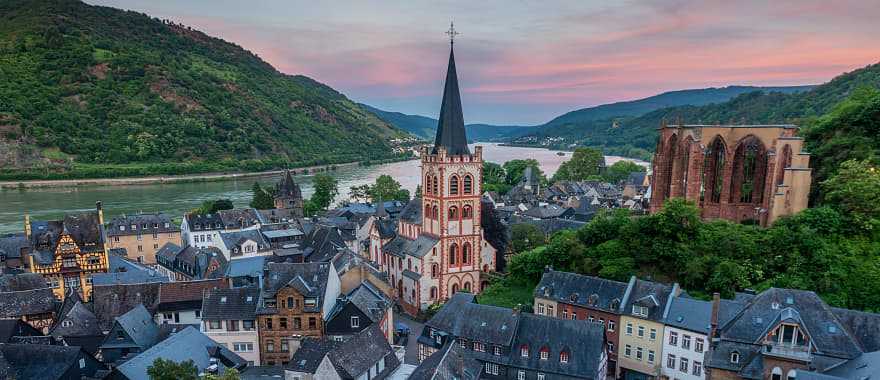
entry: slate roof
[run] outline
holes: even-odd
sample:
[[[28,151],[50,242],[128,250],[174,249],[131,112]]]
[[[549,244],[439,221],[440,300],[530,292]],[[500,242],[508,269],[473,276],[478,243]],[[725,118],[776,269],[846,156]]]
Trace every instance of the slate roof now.
[[[523,214],[533,218],[544,219],[548,219],[561,217],[567,213],[571,213],[571,209],[553,204],[549,205],[532,207]]]
[[[708,335],[710,331],[712,308],[712,302],[703,301],[687,297],[674,297],[671,302],[668,314],[664,321],[665,324],[671,326],[699,333],[704,335]]]
[[[258,212],[252,208],[240,208],[242,209],[220,210],[217,212],[222,222],[227,229],[231,229],[246,228],[257,224],[261,222],[261,218]]]
[[[240,277],[245,276],[260,277],[263,272],[264,264],[266,260],[266,256],[253,256],[249,257],[239,258],[229,262],[226,273],[226,277]]]
[[[325,338],[304,337],[299,348],[294,354],[288,364],[284,366],[284,370],[314,374],[326,354],[341,344],[341,342]]]
[[[100,326],[97,316],[83,303],[78,301],[67,312],[63,314],[49,332],[52,336],[61,337],[96,336],[101,336],[103,332]],[[69,322],[69,326],[65,326],[65,321]]]
[[[19,274],[8,274],[0,275],[0,292],[6,292],[30,290],[45,288],[47,285],[47,281],[42,275],[35,273],[21,273]]]
[[[346,297],[347,299],[370,318],[374,322],[380,321],[386,310],[392,305],[392,301],[368,282],[362,282],[359,286],[352,290]]]
[[[439,241],[439,239],[433,236],[424,234],[420,234],[417,239],[412,239],[402,236],[398,236],[382,247],[384,253],[387,253],[399,257],[404,257],[405,255],[409,255],[420,258],[428,254],[432,248],[436,246]]]
[[[0,344],[0,355],[10,367],[8,373],[15,373],[14,379],[60,379],[73,366],[77,365],[78,360],[83,354],[80,347],[63,346],[59,345],[27,344]]]
[[[42,252],[37,257],[43,262],[52,254],[62,234],[66,233],[70,235],[83,252],[93,252],[103,250],[104,236],[104,230],[99,220],[98,211],[92,211],[78,214],[67,214],[62,220],[46,221],[31,221],[31,244],[35,251]]]
[[[6,234],[0,235],[0,256],[4,256],[7,258],[25,258],[30,250],[30,242],[24,233],[15,233],[11,234]]]
[[[446,78],[436,134],[434,146],[431,154],[437,154],[440,147],[444,147],[449,155],[469,155],[470,151],[467,145],[467,140],[463,116],[453,49],[451,47],[449,58]]]
[[[159,283],[147,283],[143,284],[106,285],[93,287],[92,310],[98,319],[101,326],[102,330],[109,330],[112,325],[115,318],[127,312],[138,305],[144,305],[149,311],[154,311],[158,302],[159,292]]]
[[[388,239],[393,238],[396,234],[396,230],[397,224],[395,221],[387,219],[377,219],[375,222],[378,234],[381,239]]]
[[[635,278],[630,292],[627,296],[624,304],[622,305],[621,312],[625,314],[632,314],[632,305],[637,304],[648,307],[649,311],[647,319],[654,321],[661,321],[669,299],[674,290],[674,285],[648,281]]]
[[[284,378],[284,368],[279,366],[247,366],[240,374],[240,380],[279,380]]]
[[[38,330],[37,330],[30,325],[20,319],[0,319],[0,343],[9,343],[10,339],[15,336],[40,336],[43,334]]]
[[[191,231],[220,230],[225,228],[223,221],[218,213],[208,214],[185,213],[184,217]]]
[[[204,293],[213,289],[221,289],[228,288],[228,282],[224,279],[212,279],[210,280],[189,281],[181,282],[172,282],[160,284],[159,289],[158,305],[156,311],[163,312],[185,310],[201,310]]]
[[[880,351],[880,314],[837,308],[832,308],[831,310],[837,318],[846,328],[850,335],[860,344],[863,351],[868,352]]]
[[[55,311],[58,304],[51,288],[38,289],[8,292],[0,293],[0,318],[17,318],[26,315],[30,315],[47,313],[51,313]]]
[[[329,358],[337,371],[344,378],[355,379],[376,365],[380,360],[386,360],[384,370],[375,376],[381,378],[397,368],[400,364],[386,338],[377,325],[373,325],[359,332],[333,349],[328,354]]]
[[[281,180],[276,185],[276,197],[285,197],[302,198],[301,188],[294,180],[290,170],[286,170]]]
[[[229,231],[231,232],[221,231],[219,235],[224,244],[230,251],[235,247],[239,247],[248,240],[251,240],[257,243],[259,252],[269,248],[269,243],[261,232],[256,229],[249,229],[251,230],[235,231]],[[244,253],[240,251],[236,254],[240,254]]]
[[[172,271],[182,273],[194,279],[218,278],[223,276],[228,265],[228,261],[219,248],[213,247],[197,247],[189,246],[182,248],[172,243],[166,243],[157,253],[157,260],[158,264]],[[216,259],[220,265],[220,270],[209,273],[208,270],[211,259]]]
[[[301,236],[304,234],[301,230],[294,228],[287,228],[289,229],[269,230],[265,230],[261,233],[268,239],[276,239],[280,238]]]
[[[641,187],[645,183],[645,179],[648,173],[644,172],[631,172],[628,176],[625,183],[628,185],[638,186]]]
[[[235,367],[240,369],[246,367],[246,361],[222,345],[217,343],[193,327],[187,327],[182,331],[172,334],[168,338],[120,365],[115,370],[127,378],[133,380],[149,380],[147,373],[147,368],[152,365],[155,360],[160,358],[177,362],[192,360],[198,369],[202,371],[210,365],[212,356],[218,357],[225,368]]]
[[[121,236],[142,234],[141,235],[156,233],[160,233],[180,232],[180,227],[171,220],[171,216],[160,212],[161,213],[140,214],[119,216],[114,218],[109,222],[107,232],[108,236]],[[131,228],[132,225],[136,225],[136,229]]]
[[[131,284],[157,282],[169,282],[168,278],[160,273],[156,270],[115,255],[109,255],[109,271],[106,273],[97,273],[92,275],[92,284],[97,285],[124,284]]]
[[[274,298],[277,291],[286,286],[291,286],[305,297],[315,298],[317,302],[314,309],[305,308],[307,312],[316,312],[320,311],[325,300],[323,299],[326,289],[331,263],[269,263],[266,267],[268,276],[264,277],[263,299]],[[273,310],[260,307],[257,312],[273,313]]]
[[[510,309],[474,303],[474,295],[465,293],[457,293],[449,299],[444,307],[427,322],[424,326],[452,334],[453,336],[474,339],[491,344],[510,345],[514,336],[519,318],[515,312]]]
[[[872,379],[880,374],[880,351],[865,353],[854,359],[841,364],[820,374],[813,372],[809,375],[805,376],[805,372],[799,370],[796,377],[798,380],[805,379],[846,379],[851,380]]]
[[[407,380],[476,380],[478,379],[483,367],[482,363],[475,359],[470,351],[466,349],[462,349],[459,344],[449,343],[421,362],[416,368]]]
[[[305,236],[302,243],[304,254],[308,261],[317,262],[328,262],[341,250],[346,249],[345,241],[337,228],[325,225],[318,225]]]
[[[260,291],[259,287],[242,287],[244,288],[222,289],[215,289],[206,291],[202,303],[201,315],[204,320],[256,320],[256,308],[258,303]]]
[[[421,225],[422,221],[422,199],[417,197],[410,200],[400,213],[399,219],[407,223],[418,225]]]
[[[534,297],[550,298],[564,303],[597,309],[613,313],[618,313],[620,304],[624,297],[628,284],[621,282],[567,272],[551,271],[544,273],[534,292]]]
[[[141,304],[126,313],[116,318],[116,323],[128,336],[134,344],[142,349],[146,349],[157,343],[160,337],[159,327],[152,318],[152,314]],[[108,335],[102,347],[106,345],[113,346],[112,342],[115,341],[115,337]]]
[[[522,368],[557,374],[582,377],[596,374],[599,369],[600,359],[604,352],[605,346],[605,333],[603,324],[555,318],[527,313],[522,313],[518,325],[510,356],[510,365]],[[549,360],[540,360],[540,351],[543,347],[549,349]],[[518,348],[524,345],[529,346],[529,357],[521,356]],[[569,363],[560,363],[559,356],[564,351],[569,353]]]

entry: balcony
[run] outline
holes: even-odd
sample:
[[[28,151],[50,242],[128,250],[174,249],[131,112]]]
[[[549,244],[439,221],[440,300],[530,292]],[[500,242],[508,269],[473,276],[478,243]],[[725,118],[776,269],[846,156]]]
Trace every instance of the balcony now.
[[[777,344],[768,344],[764,346],[764,354],[784,358],[808,362],[812,360],[812,354],[809,346],[796,346]]]

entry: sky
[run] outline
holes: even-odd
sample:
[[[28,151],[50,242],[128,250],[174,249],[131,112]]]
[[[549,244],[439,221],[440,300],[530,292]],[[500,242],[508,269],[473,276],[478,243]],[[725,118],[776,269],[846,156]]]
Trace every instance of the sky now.
[[[465,119],[469,123],[528,125],[543,123],[565,112],[589,106],[641,98],[672,90],[737,85],[795,85],[823,83],[842,73],[880,61],[880,0],[839,0],[833,1],[789,0],[547,1],[432,1],[166,0],[85,0],[91,4],[133,10],[186,25],[237,44],[258,55],[284,73],[306,75],[327,84],[354,100],[387,110],[437,117],[450,45],[445,33],[451,20],[460,34],[456,39],[455,53]]]

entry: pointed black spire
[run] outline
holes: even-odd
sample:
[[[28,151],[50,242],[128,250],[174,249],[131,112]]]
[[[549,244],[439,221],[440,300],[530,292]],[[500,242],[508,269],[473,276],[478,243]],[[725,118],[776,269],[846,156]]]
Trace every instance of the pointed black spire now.
[[[467,140],[463,116],[453,50],[451,46],[446,79],[434,148],[432,153],[436,154],[440,146],[445,147],[449,155],[469,155],[470,151],[467,145]]]

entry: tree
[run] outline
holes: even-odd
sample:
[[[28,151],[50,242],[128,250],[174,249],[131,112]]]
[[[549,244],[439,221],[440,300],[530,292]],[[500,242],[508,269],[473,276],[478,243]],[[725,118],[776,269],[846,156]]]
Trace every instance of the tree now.
[[[309,203],[312,211],[326,210],[331,204],[333,200],[338,194],[338,181],[330,175],[322,174],[316,174],[313,180],[314,190]]]
[[[527,167],[532,167],[533,172],[535,172],[540,179],[542,183],[546,183],[546,178],[544,174],[541,170],[538,161],[534,159],[517,159],[508,161],[503,164],[503,168],[505,172],[505,182],[509,185],[514,186],[522,180],[523,174]]]
[[[272,196],[268,192],[261,188],[258,182],[254,182],[252,190],[252,200],[250,204],[251,207],[259,210],[263,210],[270,209],[274,208],[274,200]]]
[[[188,360],[179,363],[172,360],[166,360],[158,357],[147,369],[147,373],[151,380],[198,380],[198,369],[192,360]]]
[[[821,183],[821,187],[825,193],[825,202],[835,207],[852,222],[856,228],[869,232],[876,232],[880,226],[880,181],[880,169],[867,160],[850,160],[841,164],[838,173],[829,179]]]
[[[383,174],[378,177],[373,185],[369,187],[368,194],[371,200],[371,201],[386,200],[396,200],[404,202],[409,201],[410,195],[408,190],[401,188],[401,184],[388,175]]]
[[[577,148],[569,160],[562,163],[553,178],[553,182],[563,180],[580,181],[597,178],[601,173],[601,169],[604,164],[604,157],[601,151],[591,148]]]
[[[222,374],[216,375],[218,374],[209,374],[204,377],[204,380],[240,380],[241,376],[238,370],[230,368],[225,370]]]
[[[364,202],[369,200],[369,196],[370,186],[369,184],[362,184],[364,185],[352,186],[350,187],[349,196],[352,199],[356,202]]]
[[[227,210],[235,208],[232,201],[228,199],[219,199],[215,200],[208,200],[204,201],[200,207],[193,210],[193,213],[200,214],[212,214],[217,212],[221,210]]]
[[[604,180],[611,183],[618,183],[627,179],[632,172],[645,172],[646,168],[631,161],[623,160],[614,163],[606,169],[605,173],[601,174]]]
[[[511,248],[515,253],[519,253],[531,250],[545,243],[545,235],[539,228],[531,224],[525,223],[521,223],[510,226],[511,242]]]

